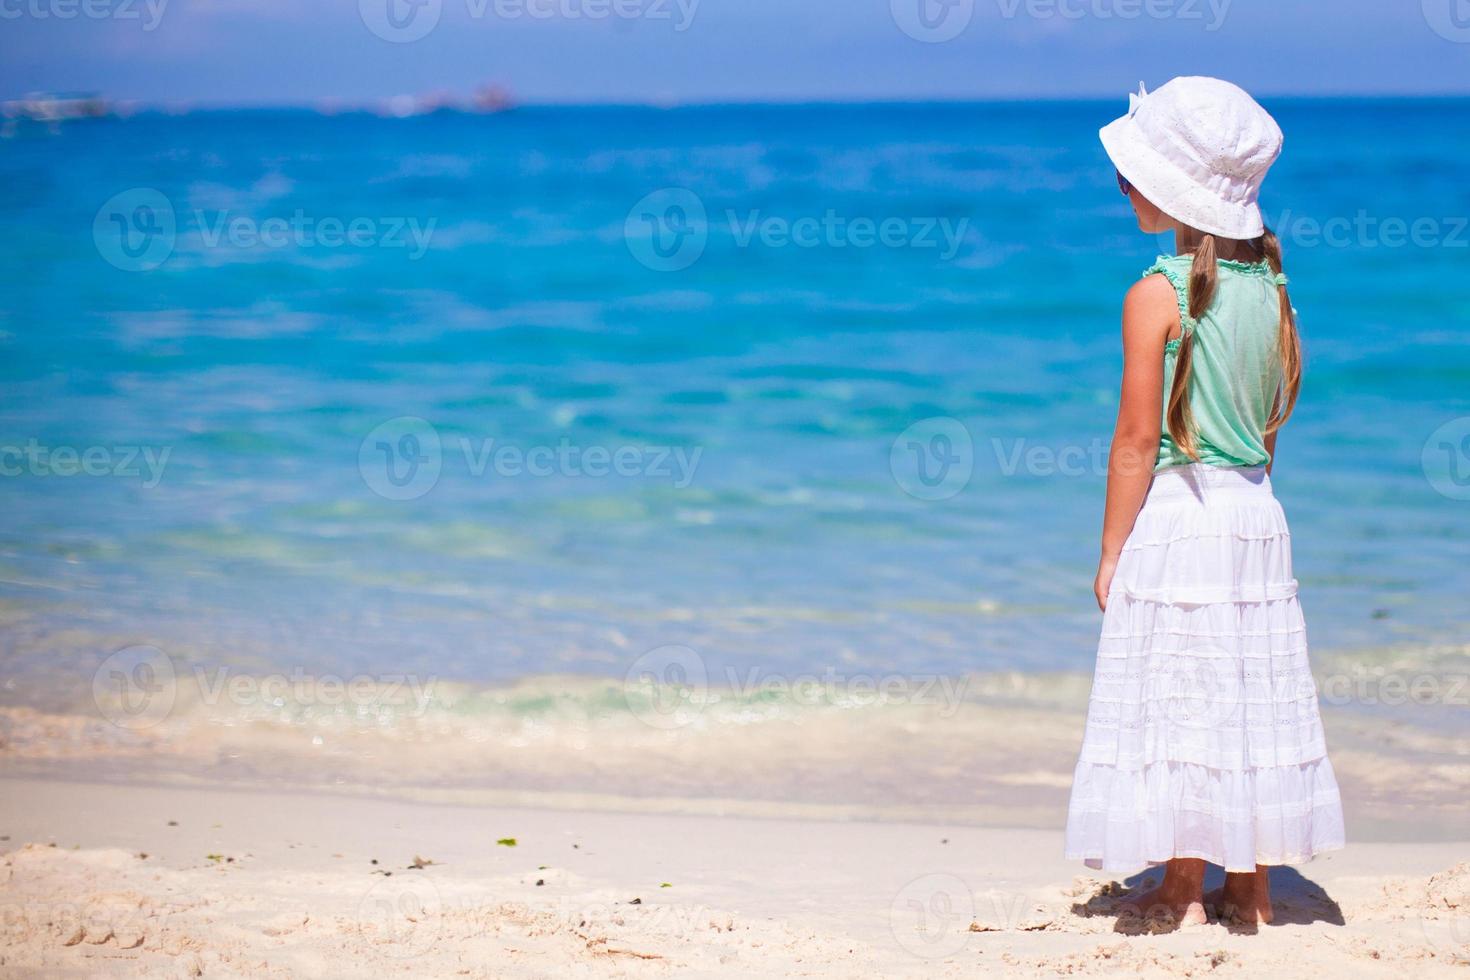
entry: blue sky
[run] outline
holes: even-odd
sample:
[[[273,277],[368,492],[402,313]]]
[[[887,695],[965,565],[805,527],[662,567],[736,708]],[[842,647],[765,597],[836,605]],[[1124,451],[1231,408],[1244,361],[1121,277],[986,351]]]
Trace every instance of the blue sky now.
[[[1470,94],[1470,0],[862,0],[0,0],[0,98],[37,90],[87,90],[122,99],[212,105],[307,104],[332,97],[356,102],[439,89],[463,93],[484,82],[504,83],[527,102],[658,102],[1119,96],[1144,79],[1156,84],[1176,74],[1199,73],[1226,76],[1261,94]]]

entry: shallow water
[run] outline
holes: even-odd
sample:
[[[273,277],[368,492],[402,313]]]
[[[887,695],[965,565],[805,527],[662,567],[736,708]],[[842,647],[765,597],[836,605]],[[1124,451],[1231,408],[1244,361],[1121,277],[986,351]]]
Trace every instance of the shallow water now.
[[[1122,292],[1167,244],[1137,233],[1093,133],[1115,106],[1083,104],[523,110],[492,117],[443,114],[405,120],[268,112],[135,116],[0,141],[0,446],[9,447],[0,488],[0,636],[5,704],[75,708],[109,655],[145,643],[183,664],[339,676],[404,674],[497,686],[570,674],[619,680],[688,647],[705,678],[834,672],[845,680],[1090,669],[1097,624],[1090,589],[1120,357],[1116,323]],[[1272,102],[1289,139],[1265,206],[1283,236],[1310,361],[1302,405],[1282,439],[1274,483],[1290,517],[1312,642],[1323,658],[1412,670],[1467,642],[1470,439],[1470,347],[1465,290],[1470,194],[1462,175],[1470,102]],[[1413,718],[1452,732],[1462,713]]]

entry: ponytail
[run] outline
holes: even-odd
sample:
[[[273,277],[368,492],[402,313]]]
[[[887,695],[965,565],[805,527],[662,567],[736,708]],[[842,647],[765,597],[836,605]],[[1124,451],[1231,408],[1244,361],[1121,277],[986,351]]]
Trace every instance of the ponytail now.
[[[1199,458],[1188,397],[1188,389],[1191,373],[1194,332],[1189,323],[1181,323],[1181,336],[1165,418],[1169,435],[1179,449],[1195,461]],[[1213,301],[1218,287],[1217,245],[1214,235],[1205,234],[1201,238],[1195,251],[1189,277],[1187,314],[1190,320],[1196,321],[1206,312]]]
[[[1302,351],[1295,315],[1285,282],[1278,284],[1280,303],[1279,354],[1282,370],[1282,376],[1276,408],[1268,421],[1266,433],[1273,433],[1280,429],[1291,416],[1299,396],[1302,378]],[[1268,228],[1256,244],[1258,249],[1277,276],[1283,276],[1282,251],[1278,237]]]

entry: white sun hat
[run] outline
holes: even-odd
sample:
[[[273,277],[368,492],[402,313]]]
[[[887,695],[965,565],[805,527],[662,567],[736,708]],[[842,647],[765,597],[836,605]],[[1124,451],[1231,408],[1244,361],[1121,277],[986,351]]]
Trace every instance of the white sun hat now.
[[[1281,152],[1283,135],[1275,120],[1246,92],[1230,82],[1208,77],[1177,77],[1149,94],[1141,83],[1138,95],[1130,95],[1130,112],[1101,129],[1099,138],[1119,173],[1145,197],[1170,217],[1202,232],[1233,239],[1254,239],[1264,233],[1264,223],[1257,199],[1266,174]]]

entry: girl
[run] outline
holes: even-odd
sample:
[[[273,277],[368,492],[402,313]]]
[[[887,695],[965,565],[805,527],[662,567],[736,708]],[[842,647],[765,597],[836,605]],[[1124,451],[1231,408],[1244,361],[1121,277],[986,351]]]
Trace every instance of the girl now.
[[[1257,199],[1265,174],[1279,154],[1283,136],[1271,116],[1240,88],[1221,80],[1188,76],[1130,98],[1130,111],[1099,134],[1144,232],[1174,232],[1176,257],[1162,258],[1126,295],[1123,314],[1124,370],[1119,416],[1112,445],[1096,595],[1104,616],[1083,745],[1075,772],[1066,833],[1066,855],[1107,871],[1128,872],[1166,861],[1163,884],[1129,903],[1135,911],[1166,910],[1184,924],[1205,922],[1207,903],[1222,917],[1257,924],[1273,919],[1266,866],[1298,862],[1344,845],[1340,797],[1324,741],[1291,562],[1289,532],[1269,479],[1277,432],[1292,413],[1301,380],[1300,346],[1277,238],[1264,227]],[[1206,862],[1225,866],[1225,887],[1208,898],[1201,893]]]

